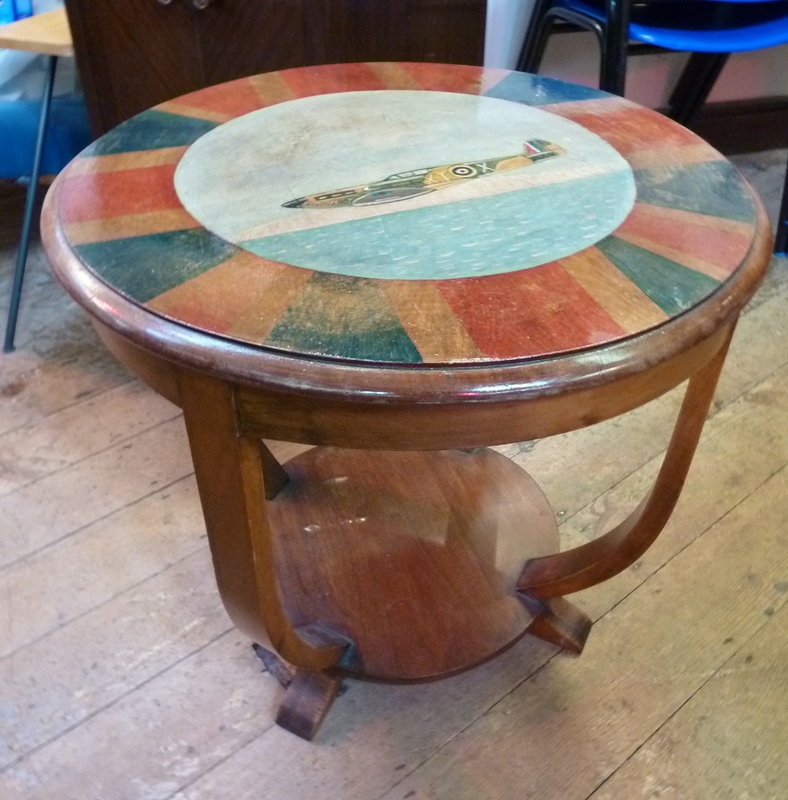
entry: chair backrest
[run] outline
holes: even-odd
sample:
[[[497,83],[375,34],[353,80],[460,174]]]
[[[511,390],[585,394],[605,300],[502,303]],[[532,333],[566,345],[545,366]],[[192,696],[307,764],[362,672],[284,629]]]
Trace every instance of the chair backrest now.
[[[626,37],[642,42],[677,51],[730,53],[765,48],[788,42],[788,3],[781,0],[656,0],[634,3],[630,0],[561,0],[562,6],[588,9],[604,16],[606,35],[616,37],[616,41],[626,41]]]
[[[722,54],[761,49],[788,43],[788,3],[783,0],[652,0],[635,3],[630,0],[536,0],[532,19],[523,44],[517,68],[526,71],[534,71],[538,68],[553,21],[558,19],[578,25],[595,33],[599,41],[601,53],[600,87],[615,93],[623,94],[626,66],[627,44],[631,40],[665,49],[685,52]]]

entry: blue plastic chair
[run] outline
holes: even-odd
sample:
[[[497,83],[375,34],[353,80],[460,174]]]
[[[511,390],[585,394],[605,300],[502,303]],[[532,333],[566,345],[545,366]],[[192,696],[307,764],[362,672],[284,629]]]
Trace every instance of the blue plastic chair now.
[[[627,53],[639,49],[684,51],[693,53],[670,101],[671,117],[685,125],[704,102],[730,53],[755,50],[788,43],[788,3],[783,0],[739,0],[735,1],[693,0],[682,2],[667,0],[633,3],[628,0],[536,0],[530,23],[518,61],[518,69],[528,72],[537,72],[555,21],[561,20],[592,32],[597,36],[601,52],[599,85],[602,90],[624,95]],[[641,45],[628,46],[631,40]]]
[[[650,0],[634,3],[629,0],[536,0],[517,66],[520,71],[537,72],[548,40],[558,20],[595,33],[600,47],[600,89],[624,96],[627,57],[630,52],[672,50],[692,53],[669,99],[669,116],[682,124],[688,124],[705,101],[731,53],[756,50],[788,43],[788,3],[784,0],[688,0]],[[778,220],[775,252],[784,254],[788,247],[788,179]]]

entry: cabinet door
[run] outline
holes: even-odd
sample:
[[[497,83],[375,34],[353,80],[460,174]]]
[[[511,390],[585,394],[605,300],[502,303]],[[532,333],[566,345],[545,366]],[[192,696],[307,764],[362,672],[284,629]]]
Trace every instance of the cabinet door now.
[[[445,63],[481,65],[483,61],[486,15],[486,2],[482,0],[411,0],[403,5],[408,11],[408,56],[411,60]]]
[[[156,0],[65,0],[75,46],[76,58],[84,89],[93,132],[98,136],[129,117],[167,99],[200,88],[204,85],[196,29],[197,16],[192,7],[182,0],[176,0],[163,4]]]
[[[316,54],[305,54],[301,0],[65,0],[73,35],[76,55],[94,133],[100,135],[131,116],[168,99],[213,84],[257,73],[325,61],[321,56],[323,30],[312,31]]]
[[[252,74],[304,65],[361,61],[423,61],[481,64],[484,38],[485,0],[65,0],[73,35],[76,55],[94,134],[99,135],[133,115],[176,96],[210,85]]]
[[[309,58],[304,46],[304,21],[302,15],[302,0],[195,0],[197,7],[207,3],[203,10],[198,10],[195,15],[198,22],[197,31],[205,86],[263,72],[317,63]],[[306,0],[307,6],[312,0]]]

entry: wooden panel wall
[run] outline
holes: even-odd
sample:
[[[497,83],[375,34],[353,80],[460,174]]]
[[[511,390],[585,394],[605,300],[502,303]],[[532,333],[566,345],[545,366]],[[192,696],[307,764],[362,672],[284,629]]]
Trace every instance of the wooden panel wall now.
[[[167,99],[216,83],[261,72],[312,64],[363,61],[421,61],[482,64],[486,0],[245,0],[214,0],[203,10],[196,10],[189,0],[172,0],[164,6],[156,0],[65,0],[94,134],[100,135],[131,116]]]

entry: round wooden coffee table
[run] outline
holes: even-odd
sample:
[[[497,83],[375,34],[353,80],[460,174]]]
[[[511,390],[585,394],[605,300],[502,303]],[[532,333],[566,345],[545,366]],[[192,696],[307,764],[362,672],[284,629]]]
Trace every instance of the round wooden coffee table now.
[[[124,364],[183,409],[220,592],[233,622],[255,641],[275,650],[294,670],[277,722],[305,738],[312,737],[345,675],[389,681],[419,681],[464,670],[502,651],[527,632],[580,652],[591,621],[563,597],[607,579],[637,560],[662,529],[681,491],[738,315],[763,276],[770,255],[770,233],[760,204],[730,163],[696,136],[658,114],[613,96],[555,81],[500,70],[421,64],[357,64],[307,68],[256,76],[181,97],[134,118],[97,141],[62,173],[47,198],[43,220],[45,247],[59,280],[91,316],[105,343]],[[542,437],[594,424],[637,407],[688,379],[687,391],[665,459],[652,491],[624,523],[586,545],[559,553],[557,527],[545,498],[524,471],[486,446]],[[317,445],[282,466],[263,439]]]

